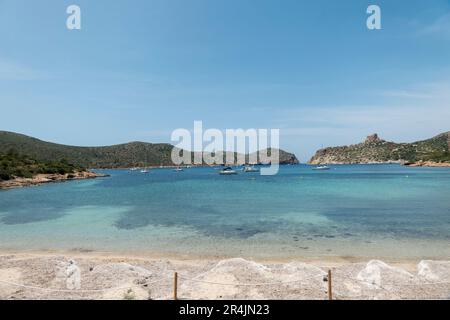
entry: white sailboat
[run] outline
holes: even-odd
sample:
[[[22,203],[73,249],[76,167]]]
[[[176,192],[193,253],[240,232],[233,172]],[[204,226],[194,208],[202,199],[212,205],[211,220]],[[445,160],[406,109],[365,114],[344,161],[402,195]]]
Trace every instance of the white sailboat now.
[[[223,175],[235,175],[238,173],[230,167],[226,167],[218,172],[220,173],[218,174]]]
[[[313,168],[313,170],[330,170],[330,167],[326,166],[320,166]]]
[[[255,172],[260,172],[260,170],[259,169],[254,167],[255,166],[246,166],[242,169],[244,173],[245,172],[248,173]]]

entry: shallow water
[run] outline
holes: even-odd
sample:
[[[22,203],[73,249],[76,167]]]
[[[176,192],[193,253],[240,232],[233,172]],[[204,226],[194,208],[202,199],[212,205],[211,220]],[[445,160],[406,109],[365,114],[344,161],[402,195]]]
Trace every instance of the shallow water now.
[[[194,168],[179,172],[168,169],[153,169],[150,174],[120,170],[105,171],[112,177],[93,180],[68,182],[0,192],[0,250],[91,250],[215,256],[241,256],[251,258],[269,258],[339,256],[450,259],[450,168],[409,168],[396,165],[361,165],[333,166],[331,171],[313,171],[310,166],[282,166],[277,176],[263,176],[253,173],[242,173],[236,176],[220,176],[214,168]]]

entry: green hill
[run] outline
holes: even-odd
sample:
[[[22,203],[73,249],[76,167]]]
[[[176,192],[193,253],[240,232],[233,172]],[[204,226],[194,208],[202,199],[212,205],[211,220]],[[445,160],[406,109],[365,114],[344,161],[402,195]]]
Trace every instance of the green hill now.
[[[76,172],[80,172],[85,170],[84,168],[71,164],[64,159],[55,161],[39,161],[28,156],[22,155],[11,149],[11,150],[5,153],[0,153],[0,181],[10,180],[16,177],[23,178],[31,178],[37,174],[60,174],[58,175],[72,174]]]
[[[412,163],[421,161],[442,162],[450,162],[449,144],[450,138],[450,131],[439,135],[430,139],[411,143],[398,143],[386,141],[379,138],[377,134],[372,135],[367,137],[366,141],[362,143],[348,146],[332,147],[318,150],[308,163],[315,164],[339,164],[389,162],[410,162]]]
[[[156,144],[140,142],[134,142],[110,146],[94,147],[83,147],[63,145],[44,141],[24,135],[5,131],[0,131],[0,153],[5,153],[9,150],[13,149],[19,153],[41,161],[50,161],[66,159],[75,165],[90,168],[123,168],[130,167],[161,166],[159,165],[169,166],[173,165],[171,158],[171,152],[174,147],[170,144]],[[280,159],[282,163],[298,163],[297,158],[293,154],[280,150]]]
[[[154,144],[139,142],[100,147],[81,147],[64,145],[42,141],[25,135],[10,132],[0,131],[0,151],[4,152],[8,150],[13,149],[22,154],[27,155],[38,160],[56,160],[67,159],[73,164],[91,168],[111,168],[141,166],[160,165],[171,165],[170,155],[173,147],[169,144]]]

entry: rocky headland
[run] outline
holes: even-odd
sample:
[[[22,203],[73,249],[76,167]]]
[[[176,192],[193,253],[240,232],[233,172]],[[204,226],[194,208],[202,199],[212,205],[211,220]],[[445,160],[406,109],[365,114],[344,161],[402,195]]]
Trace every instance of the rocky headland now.
[[[364,142],[348,146],[330,147],[318,150],[308,163],[315,165],[322,164],[364,164],[387,163],[395,163],[406,164],[412,166],[449,166],[450,162],[449,143],[449,132],[438,135],[430,139],[411,143],[398,143],[387,141],[382,139],[376,134],[369,135]]]

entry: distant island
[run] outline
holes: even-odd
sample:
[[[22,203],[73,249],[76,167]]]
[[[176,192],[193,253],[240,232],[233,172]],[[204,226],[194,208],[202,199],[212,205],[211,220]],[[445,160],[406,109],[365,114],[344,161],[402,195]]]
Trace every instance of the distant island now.
[[[371,135],[362,143],[353,145],[336,147],[330,147],[317,151],[315,155],[310,159],[309,163],[314,165],[323,164],[359,164],[382,163],[399,163],[412,166],[450,166],[450,155],[449,150],[450,132],[446,132],[427,140],[410,143],[396,143],[383,140],[376,134]]]
[[[101,169],[143,167],[175,166],[171,159],[171,155],[174,145],[161,143],[157,144],[141,142],[133,142],[111,146],[91,147],[70,146],[43,141],[38,139],[21,134],[4,131],[0,131],[0,154],[12,149],[22,155],[26,155],[39,161],[59,161],[64,159],[77,166],[85,168],[97,168]],[[300,163],[294,154],[279,149],[280,164],[296,164]],[[237,159],[237,154],[234,152],[234,159]]]

